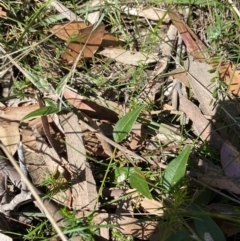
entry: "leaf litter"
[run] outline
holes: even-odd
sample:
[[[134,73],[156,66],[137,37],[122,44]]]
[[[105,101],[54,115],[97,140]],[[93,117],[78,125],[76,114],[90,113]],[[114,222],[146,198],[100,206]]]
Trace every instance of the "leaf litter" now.
[[[58,1],[52,1],[50,13],[60,12],[60,17],[47,26],[51,41],[55,42],[55,46],[50,41],[39,39],[38,47],[42,48],[41,55],[51,56],[58,64],[58,71],[51,76],[46,74],[57,66],[47,58],[39,60],[28,53],[43,69],[39,72],[30,65],[12,58],[7,46],[2,45],[1,50],[3,57],[15,70],[12,90],[3,86],[4,80],[0,81],[3,91],[2,96],[16,98],[13,87],[22,81],[29,80],[34,93],[28,98],[28,89],[17,89],[24,94],[23,102],[16,101],[14,108],[11,101],[3,99],[0,109],[1,126],[0,131],[0,140],[11,156],[15,157],[21,139],[23,146],[26,168],[37,193],[41,195],[46,194],[45,205],[57,224],[62,227],[70,225],[69,221],[64,220],[64,212],[59,212],[63,208],[80,218],[91,217],[94,225],[106,225],[98,228],[100,237],[109,240],[117,233],[123,237],[134,237],[143,240],[165,240],[171,233],[166,233],[159,220],[168,217],[168,209],[175,202],[174,195],[180,185],[191,193],[197,196],[202,190],[199,183],[217,194],[224,191],[229,195],[240,194],[239,183],[239,127],[238,117],[240,109],[238,100],[240,75],[237,64],[219,58],[217,62],[209,55],[208,42],[197,33],[181,16],[182,10],[175,8],[171,9],[159,4],[161,8],[144,6],[140,4],[133,7],[123,5],[119,8],[121,27],[112,22],[98,10],[104,5],[98,1],[89,2],[94,10],[83,19]],[[16,171],[5,159],[1,157],[1,193],[11,192],[11,199],[1,203],[0,210],[7,217],[19,207],[24,208],[24,203],[33,201],[29,191],[24,189],[24,182]],[[70,80],[63,84],[62,96],[53,91],[50,95],[46,86],[51,83],[57,89],[58,81],[68,75]],[[129,175],[121,179],[113,170],[116,169],[133,168]],[[238,229],[231,233],[224,223],[215,235],[236,235]],[[203,151],[206,146],[217,153],[218,162],[214,164],[211,155]],[[18,190],[20,194],[4,184],[7,177]],[[217,225],[209,218],[205,228]],[[179,51],[178,39],[182,39],[184,48]],[[198,222],[193,229],[202,236]],[[0,8],[3,18],[7,19],[9,15]],[[178,61],[176,52],[181,54],[182,61]],[[77,232],[70,237],[81,238]],[[205,203],[211,207],[220,208],[210,203]],[[36,201],[34,201],[39,210],[44,213]],[[23,221],[22,228],[30,223]],[[2,201],[6,199],[6,194],[2,194]],[[185,202],[178,208],[186,208]],[[42,34],[46,34],[46,29],[41,29]],[[152,42],[147,50],[149,38]],[[19,215],[19,220],[23,220],[23,216]],[[154,217],[147,221],[146,217]],[[140,22],[136,27],[135,21]]]

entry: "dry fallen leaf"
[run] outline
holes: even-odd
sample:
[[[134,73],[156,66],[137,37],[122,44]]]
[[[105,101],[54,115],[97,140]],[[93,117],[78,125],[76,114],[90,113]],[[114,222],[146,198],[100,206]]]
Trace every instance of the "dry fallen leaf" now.
[[[145,54],[138,52],[129,51],[121,49],[113,48],[107,48],[100,52],[99,53],[99,54],[112,59],[116,61],[121,63],[126,64],[137,66],[139,66],[139,64],[146,64],[155,63],[157,60],[157,56],[150,54]]]
[[[39,107],[38,103],[33,105],[28,106],[12,107],[0,107],[0,119],[2,119],[12,121],[19,121],[25,116],[33,111],[37,110]]]
[[[1,9],[3,8],[1,6],[0,9],[0,16],[2,17],[6,17],[7,15],[7,13]]]
[[[0,139],[11,155],[14,155],[17,149],[17,145],[18,145],[20,141],[19,124],[15,122],[9,122],[1,121],[0,126]]]
[[[134,237],[144,240],[148,240],[152,241],[161,240],[162,233],[161,226],[160,228],[157,221],[142,221],[144,220],[139,221],[138,219],[121,215],[114,214],[108,213],[98,213],[93,219],[94,224],[99,225],[106,223],[109,224],[116,225],[115,229],[116,229],[124,235],[130,236],[132,237],[134,233]]]
[[[75,108],[79,109],[92,118],[94,118],[111,121],[112,122],[116,122],[118,119],[118,114],[112,110],[107,108],[92,101],[88,100],[84,97],[66,88],[65,88],[64,92],[64,96],[69,103],[72,104]]]
[[[86,58],[91,58],[98,49],[102,42],[105,30],[105,25],[101,24],[96,27],[95,25],[86,26],[86,24],[82,22],[73,22],[65,25],[56,25],[49,31],[55,34],[59,38],[68,42],[68,44],[65,50],[61,55],[62,59],[69,63],[73,63],[80,53],[81,59]]]
[[[193,57],[199,61],[205,61],[205,60],[207,56],[207,48],[197,36],[187,25],[181,18],[177,12],[178,11],[172,10],[168,12],[168,14],[169,16],[181,35],[182,38],[185,44],[186,44],[187,50]]]
[[[101,45],[101,47],[117,47],[125,45],[123,44],[125,43],[119,40],[114,36],[107,31],[105,31],[104,34]]]
[[[184,63],[184,65],[188,75],[189,82],[193,91],[195,97],[198,101],[200,104],[200,108],[205,115],[209,115],[212,116],[216,113],[217,109],[215,102],[213,98],[213,92],[217,86],[217,83],[210,80],[215,76],[208,71],[213,68],[208,64],[206,63],[201,63],[193,58],[194,57],[189,56],[189,57]]]
[[[204,141],[209,141],[212,146],[217,150],[220,150],[223,143],[223,141],[221,137],[214,129],[210,121],[205,118],[198,107],[185,97],[184,96],[180,96],[180,110],[181,110],[192,120],[196,134],[200,136],[200,138]]]
[[[122,9],[126,14],[131,14],[129,15],[144,17],[151,20],[155,21],[159,21],[160,19],[164,22],[167,23],[171,20],[170,19],[167,13],[166,15],[166,10],[164,10],[156,8],[140,9],[142,8],[131,8],[127,6],[123,6]]]
[[[225,82],[229,87],[230,91],[232,91],[235,95],[240,96],[240,70],[239,70],[235,68],[237,67],[232,64],[228,64],[219,67],[219,74],[221,79],[225,81]]]
[[[216,175],[213,176],[209,175],[204,175],[200,174],[202,175],[198,177],[198,179],[199,181],[204,183],[210,186],[215,187],[219,189],[227,190],[228,191],[236,194],[240,194],[240,183],[235,180],[225,176],[219,175],[216,178]]]
[[[228,140],[226,140],[223,145],[221,149],[221,163],[226,176],[231,177],[239,177],[240,169],[240,157],[239,153],[231,144]]]
[[[88,162],[86,159],[86,152],[82,137],[82,131],[79,124],[77,115],[73,114],[74,113],[69,113],[60,117],[65,134],[66,147],[67,151],[69,165],[71,169],[71,173],[75,182],[72,186],[72,208],[77,210],[84,209],[93,210],[96,204],[97,197],[96,184]]]

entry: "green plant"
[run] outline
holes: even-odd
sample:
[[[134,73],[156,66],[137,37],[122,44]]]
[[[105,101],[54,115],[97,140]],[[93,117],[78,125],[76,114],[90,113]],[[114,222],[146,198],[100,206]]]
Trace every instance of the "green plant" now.
[[[240,47],[239,49],[240,38],[240,34],[236,35],[236,31],[239,32],[240,30],[240,22],[234,11],[231,6],[232,5],[223,4],[221,5],[217,5],[211,8],[210,13],[211,18],[210,19],[210,25],[206,28],[207,40],[212,50],[216,55],[221,56],[223,55],[230,59],[234,61],[239,61],[239,55]],[[227,14],[222,14],[223,11]]]

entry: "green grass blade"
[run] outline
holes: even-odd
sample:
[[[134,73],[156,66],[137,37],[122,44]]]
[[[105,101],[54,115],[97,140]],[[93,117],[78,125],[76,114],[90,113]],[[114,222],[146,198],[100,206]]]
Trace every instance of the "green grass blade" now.
[[[50,114],[58,113],[60,111],[58,107],[56,106],[52,107],[54,106],[44,106],[46,107],[42,107],[28,114],[24,117],[22,118],[21,122],[22,122],[27,119],[32,118],[38,117],[41,116],[46,116]]]

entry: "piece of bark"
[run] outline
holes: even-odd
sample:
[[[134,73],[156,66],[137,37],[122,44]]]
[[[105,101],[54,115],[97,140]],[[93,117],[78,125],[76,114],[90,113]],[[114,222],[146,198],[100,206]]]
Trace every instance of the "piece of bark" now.
[[[86,152],[83,141],[82,136],[82,131],[79,124],[77,115],[73,113],[69,113],[60,117],[65,134],[65,138],[68,158],[68,161],[70,165],[74,180],[75,184],[73,183],[72,187],[73,203],[72,202],[73,208],[78,210],[83,209],[93,210],[95,206],[97,198],[97,194],[95,181],[91,171],[90,166],[86,159]]]

